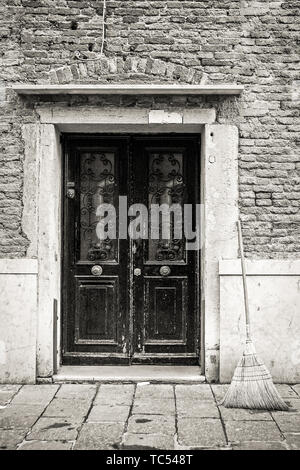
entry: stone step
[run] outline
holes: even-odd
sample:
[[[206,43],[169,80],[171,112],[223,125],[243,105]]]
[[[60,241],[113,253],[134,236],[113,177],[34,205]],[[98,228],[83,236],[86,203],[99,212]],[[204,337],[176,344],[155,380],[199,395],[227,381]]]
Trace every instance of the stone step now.
[[[201,374],[201,369],[197,366],[170,366],[134,365],[132,366],[63,366],[59,369],[58,373],[53,376],[53,383],[131,383],[146,382],[157,383],[192,384],[205,383],[205,376]]]

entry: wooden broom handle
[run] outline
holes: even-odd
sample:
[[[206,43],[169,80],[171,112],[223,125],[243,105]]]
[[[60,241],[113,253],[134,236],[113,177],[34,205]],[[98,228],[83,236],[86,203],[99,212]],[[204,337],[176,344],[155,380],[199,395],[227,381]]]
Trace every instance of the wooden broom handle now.
[[[242,273],[243,281],[244,301],[245,305],[246,327],[246,336],[247,340],[251,340],[250,329],[250,318],[249,305],[248,290],[247,286],[246,269],[244,253],[243,244],[242,232],[241,228],[241,224],[240,220],[238,220],[237,225],[238,230],[239,246],[241,261]]]

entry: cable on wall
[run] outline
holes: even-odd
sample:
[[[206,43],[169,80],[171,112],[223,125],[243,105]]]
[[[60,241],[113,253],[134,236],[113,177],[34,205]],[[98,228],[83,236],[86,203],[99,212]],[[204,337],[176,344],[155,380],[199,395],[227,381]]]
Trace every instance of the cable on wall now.
[[[102,20],[102,26],[101,41],[100,54],[98,57],[88,58],[82,58],[78,57],[79,60],[83,62],[92,61],[94,61],[102,57],[104,49],[104,45],[106,41],[105,35],[106,29],[106,10],[107,12],[106,0],[103,0]],[[68,65],[75,65],[79,62],[73,62]]]

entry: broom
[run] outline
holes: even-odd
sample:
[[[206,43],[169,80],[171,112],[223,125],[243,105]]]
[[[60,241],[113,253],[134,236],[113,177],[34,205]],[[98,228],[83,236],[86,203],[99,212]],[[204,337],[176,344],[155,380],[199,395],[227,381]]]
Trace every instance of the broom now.
[[[235,370],[230,386],[221,404],[228,408],[239,408],[287,411],[289,409],[287,405],[280,397],[273,383],[270,373],[262,362],[257,356],[251,337],[250,326],[249,306],[245,264],[241,226],[240,220],[237,222],[243,281],[246,323],[246,343],[243,355]]]

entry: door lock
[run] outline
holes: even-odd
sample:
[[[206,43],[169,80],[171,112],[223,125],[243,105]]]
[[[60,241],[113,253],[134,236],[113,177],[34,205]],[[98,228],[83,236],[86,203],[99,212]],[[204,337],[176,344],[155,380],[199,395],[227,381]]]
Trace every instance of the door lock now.
[[[135,268],[134,271],[134,275],[136,276],[140,276],[141,274],[141,269],[139,268]]]

